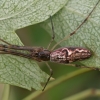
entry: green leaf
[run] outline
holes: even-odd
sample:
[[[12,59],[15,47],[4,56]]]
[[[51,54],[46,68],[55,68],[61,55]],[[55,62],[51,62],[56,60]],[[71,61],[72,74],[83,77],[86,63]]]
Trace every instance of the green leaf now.
[[[8,42],[15,45],[23,45],[18,37],[15,32],[15,30],[34,24],[39,23],[49,18],[49,16],[54,14],[58,11],[66,4],[68,0],[25,0],[11,0],[9,1],[5,0],[1,0],[0,3],[0,38],[3,39]],[[0,54],[0,82],[18,86],[29,89],[34,88],[37,90],[43,89],[42,88],[41,83],[46,82],[48,77],[48,75],[41,70],[38,66],[33,60],[29,60],[25,58],[8,55]]]
[[[34,24],[39,23],[49,18],[49,16],[54,14],[62,8],[68,1],[69,0],[25,0],[27,1],[23,0],[24,1],[20,0],[13,0],[7,1],[1,0],[0,3],[1,5],[0,14],[1,12],[0,17],[0,24],[1,22],[0,30],[2,30],[6,29],[7,31],[9,30],[11,30],[9,31],[14,30],[25,27],[26,26],[28,26]]]
[[[77,64],[82,65],[89,67],[100,68],[100,3],[99,3],[96,8],[93,12],[91,16],[90,16],[88,20],[75,34],[70,37],[65,41],[60,44],[61,47],[65,47],[69,46],[76,47],[84,47],[92,51],[92,57],[86,60],[80,61],[81,62],[76,62]],[[98,1],[99,0],[88,1],[90,0],[70,0],[59,12],[54,15],[53,20],[54,25],[55,37],[56,42],[58,42],[62,40],[66,36],[67,36],[77,28],[87,16],[91,11],[95,5]],[[50,20],[47,20],[42,26],[52,35],[51,23]]]

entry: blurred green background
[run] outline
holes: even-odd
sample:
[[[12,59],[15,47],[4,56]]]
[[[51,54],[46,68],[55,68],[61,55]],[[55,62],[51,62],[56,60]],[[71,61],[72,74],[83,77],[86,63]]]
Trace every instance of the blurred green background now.
[[[34,100],[62,100],[67,97],[72,97],[72,96],[81,92],[88,89],[94,88],[94,90],[100,88],[100,71],[96,70],[91,70],[91,71],[81,74],[66,81],[65,81],[58,85],[52,88],[45,92],[45,91],[35,99],[31,99]],[[31,46],[41,46],[45,48],[46,48],[50,41],[52,33],[51,34],[51,35],[44,30],[40,25],[41,24],[37,24],[37,25],[27,27],[16,31],[16,32],[23,43],[24,45]],[[49,62],[49,64],[53,70],[54,73],[53,76],[55,79],[54,81],[61,76],[67,74],[65,73],[70,73],[76,70],[78,70],[82,68],[71,67],[67,65],[59,64],[51,62]],[[10,89],[10,95],[9,100],[22,100],[30,94],[36,91],[33,88],[32,91],[31,91],[21,88],[15,86],[11,86]],[[37,62],[42,70],[49,74],[49,71],[45,64],[46,63],[41,62]],[[93,96],[91,95],[88,97],[80,100],[100,100],[100,97],[98,96]],[[57,42],[52,43],[54,44]]]

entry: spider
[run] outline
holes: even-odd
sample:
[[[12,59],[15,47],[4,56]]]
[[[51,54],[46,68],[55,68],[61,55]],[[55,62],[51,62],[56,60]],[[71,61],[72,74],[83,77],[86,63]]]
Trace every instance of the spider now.
[[[47,48],[47,49],[42,48],[44,47],[35,47],[23,46],[13,45],[7,42],[2,39],[0,39],[2,42],[6,43],[6,45],[2,44],[0,44],[0,53],[3,54],[9,54],[19,56],[26,58],[35,60],[40,62],[41,61],[49,61],[54,62],[67,64],[73,62],[80,60],[82,60],[90,58],[92,55],[91,51],[85,48],[79,47],[65,47],[59,48],[55,50],[53,49],[62,42],[66,40],[77,32],[82,25],[86,22],[92,13],[93,12],[100,1],[100,0],[98,0],[98,1],[95,5],[91,11],[88,15],[83,21],[73,32],[68,35],[70,36],[65,37],[65,38],[54,45],[51,50],[49,50],[50,44],[51,46],[52,41],[54,41],[55,36],[54,32],[54,28],[53,23],[51,16],[50,17],[52,27],[52,31],[53,33],[52,38]],[[49,63],[46,63],[50,71],[50,75],[43,89],[44,90],[50,79],[53,73],[53,70],[51,68],[48,64]],[[22,50],[23,51],[27,51],[28,53],[19,52]]]

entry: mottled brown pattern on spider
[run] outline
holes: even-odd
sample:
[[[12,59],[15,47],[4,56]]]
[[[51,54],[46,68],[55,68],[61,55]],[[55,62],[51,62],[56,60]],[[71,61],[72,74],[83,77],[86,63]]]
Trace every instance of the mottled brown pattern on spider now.
[[[51,51],[50,57],[50,61],[60,63],[66,63],[64,64],[74,62],[78,60],[83,60],[91,57],[92,53],[90,52],[91,51],[85,48],[77,47],[66,47],[64,48],[60,48],[52,52]]]

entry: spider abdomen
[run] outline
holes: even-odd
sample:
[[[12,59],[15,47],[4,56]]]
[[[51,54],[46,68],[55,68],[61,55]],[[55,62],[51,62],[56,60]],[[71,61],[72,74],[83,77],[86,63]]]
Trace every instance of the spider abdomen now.
[[[90,50],[86,49],[87,48],[75,47],[63,47],[65,48],[60,48],[55,50],[51,52],[50,57],[50,61],[60,63],[69,63],[74,62],[79,60],[83,60],[88,58],[91,57],[92,54],[91,54]]]

